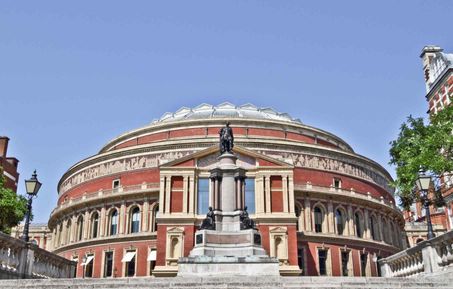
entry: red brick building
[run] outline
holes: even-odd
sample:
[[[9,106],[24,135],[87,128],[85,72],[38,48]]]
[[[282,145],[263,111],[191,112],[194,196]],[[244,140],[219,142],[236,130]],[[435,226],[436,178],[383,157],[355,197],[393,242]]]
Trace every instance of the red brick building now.
[[[249,104],[240,106],[224,103],[217,106],[203,104],[193,108],[182,108],[174,113],[167,113],[149,125],[123,134],[109,142],[95,155],[87,158],[72,166],[62,177],[58,186],[59,194],[57,206],[52,212],[48,225],[51,233],[53,251],[67,258],[79,261],[77,277],[164,276],[174,276],[178,268],[178,258],[189,254],[194,245],[194,234],[214,200],[209,172],[216,164],[219,153],[218,132],[227,120],[231,122],[235,138],[234,154],[238,157],[237,164],[245,170],[245,203],[261,234],[263,246],[270,256],[278,258],[282,275],[297,275],[368,276],[378,276],[376,261],[402,249],[403,216],[395,205],[393,191],[389,186],[390,176],[386,170],[374,161],[355,153],[351,147],[340,138],[328,132],[306,125],[284,113],[279,113],[269,108],[258,108]]]
[[[444,53],[442,48],[435,46],[425,46],[420,56],[422,58],[424,75],[426,88],[426,98],[429,107],[428,113],[432,115],[443,109],[444,107],[452,105],[453,95],[453,54]],[[442,180],[443,187],[442,192],[447,204],[444,208],[431,207],[430,212],[436,235],[445,231],[453,229],[453,176],[451,172],[443,175]],[[413,211],[408,213],[406,220],[412,222],[410,226],[416,225],[421,228],[425,223],[425,229],[413,230],[410,228],[406,228],[410,246],[427,238],[426,227],[423,206],[418,202]]]
[[[15,192],[17,192],[17,186],[19,178],[19,173],[17,172],[18,166],[19,161],[14,157],[7,157],[7,153],[9,138],[5,136],[0,136],[0,167],[3,171],[3,175],[5,178],[5,186],[11,189]]]

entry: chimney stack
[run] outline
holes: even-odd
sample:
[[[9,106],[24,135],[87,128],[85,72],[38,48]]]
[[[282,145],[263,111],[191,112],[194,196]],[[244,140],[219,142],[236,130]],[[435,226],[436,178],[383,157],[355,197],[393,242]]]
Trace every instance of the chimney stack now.
[[[6,158],[7,150],[8,146],[9,138],[5,136],[0,136],[0,157]]]
[[[420,58],[422,58],[425,81],[427,92],[429,92],[430,86],[434,81],[431,74],[430,67],[433,58],[435,58],[436,54],[441,52],[444,50],[440,47],[435,45],[428,45],[423,48],[421,53]]]

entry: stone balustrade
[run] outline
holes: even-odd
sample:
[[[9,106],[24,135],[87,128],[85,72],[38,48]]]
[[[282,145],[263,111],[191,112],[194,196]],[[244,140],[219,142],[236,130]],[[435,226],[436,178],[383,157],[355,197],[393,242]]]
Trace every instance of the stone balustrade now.
[[[73,206],[79,204],[84,204],[88,201],[93,200],[108,198],[117,194],[133,194],[151,190],[155,190],[158,191],[160,183],[148,183],[144,182],[144,183],[136,185],[125,186],[121,186],[117,188],[107,189],[102,189],[97,191],[91,192],[85,192],[82,196],[74,198],[70,198],[62,203],[52,210],[51,215],[53,215],[58,212],[68,207]]]
[[[384,197],[376,198],[372,196],[370,192],[359,192],[352,188],[351,189],[335,188],[334,186],[326,187],[327,186],[312,185],[309,181],[305,184],[301,185],[295,185],[294,188],[295,191],[314,192],[319,193],[332,194],[342,196],[347,196],[352,197],[363,200],[382,205],[396,211],[400,211],[396,205],[393,201],[384,199]]]
[[[443,273],[453,272],[453,230],[429,240],[421,242],[415,246],[383,259],[379,260],[379,263],[383,277],[411,277],[419,275],[433,275]]]
[[[10,236],[0,232],[0,279],[36,278],[70,278],[74,276],[77,263],[69,260],[40,248],[38,246]]]

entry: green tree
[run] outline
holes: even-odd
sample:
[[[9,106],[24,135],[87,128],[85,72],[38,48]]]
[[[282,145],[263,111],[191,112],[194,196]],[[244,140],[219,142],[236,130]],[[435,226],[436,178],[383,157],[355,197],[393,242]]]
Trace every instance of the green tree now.
[[[11,227],[15,226],[19,224],[19,222],[23,220],[27,210],[27,200],[25,197],[18,195],[12,190],[8,188],[5,188],[5,181],[2,168],[0,166],[0,231],[9,234],[11,231]]]
[[[421,167],[428,172],[434,177],[436,197],[435,201],[436,205],[441,205],[441,185],[440,178],[444,173],[453,171],[453,106],[450,105],[431,117],[429,124],[425,124],[422,118],[414,118],[410,115],[406,122],[401,126],[398,138],[390,143],[391,147],[390,152],[391,159],[389,163],[396,166],[396,173],[397,177],[393,184],[397,190],[397,194],[400,198],[400,205],[407,210],[411,204],[419,199],[414,189],[415,181],[418,177],[418,173]]]

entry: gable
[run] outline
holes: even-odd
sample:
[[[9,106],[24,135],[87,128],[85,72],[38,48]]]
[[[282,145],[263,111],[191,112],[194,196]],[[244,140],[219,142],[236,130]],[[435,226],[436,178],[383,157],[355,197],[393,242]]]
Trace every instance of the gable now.
[[[189,167],[195,167],[203,169],[210,169],[216,167],[218,162],[218,158],[220,154],[218,146],[213,146],[204,150],[194,153],[164,164],[160,166],[160,168]],[[240,146],[235,146],[233,151],[237,158],[237,165],[246,169],[254,169],[260,167],[292,168],[293,166],[289,164],[271,157],[260,154],[244,148]]]

